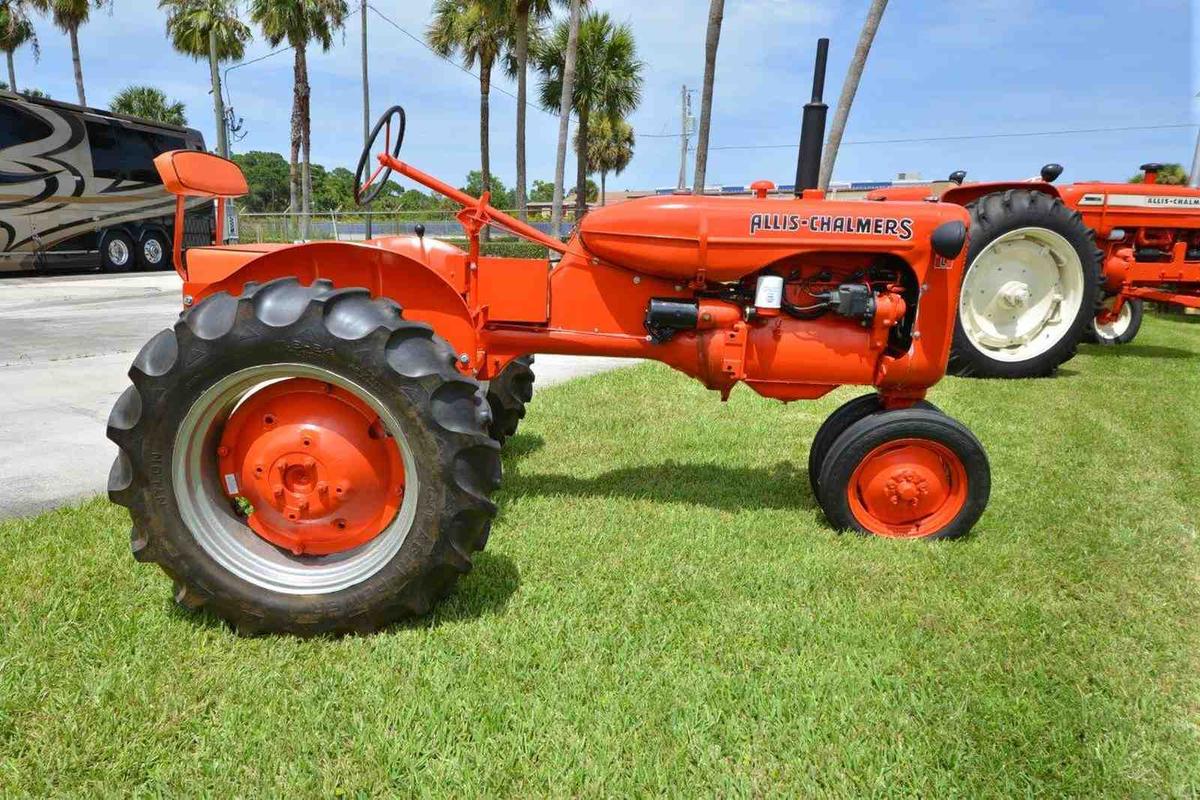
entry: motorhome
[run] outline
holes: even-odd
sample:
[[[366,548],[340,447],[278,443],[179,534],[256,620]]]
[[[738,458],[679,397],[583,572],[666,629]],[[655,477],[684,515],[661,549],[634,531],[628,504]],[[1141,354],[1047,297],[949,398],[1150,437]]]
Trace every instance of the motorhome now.
[[[203,137],[198,131],[70,104],[0,91],[0,272],[92,268],[113,272],[170,268],[174,221],[172,197],[165,191],[151,160],[158,154],[175,149],[204,150]],[[212,202],[194,201],[185,219],[185,244],[212,244]]]

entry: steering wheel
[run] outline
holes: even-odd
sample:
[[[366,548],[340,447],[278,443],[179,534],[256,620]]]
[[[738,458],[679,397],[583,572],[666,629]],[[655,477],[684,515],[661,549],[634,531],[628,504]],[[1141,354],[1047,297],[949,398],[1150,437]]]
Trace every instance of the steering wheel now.
[[[387,110],[379,119],[372,130],[358,162],[354,180],[354,195],[357,205],[365,205],[373,201],[387,183],[392,173],[391,167],[381,164],[364,181],[363,177],[372,158],[380,133],[384,132],[384,152],[388,152],[394,133],[395,144],[390,151],[391,158],[398,158],[405,132],[406,118],[404,110],[401,106],[397,105]],[[393,116],[396,120],[393,125]]]

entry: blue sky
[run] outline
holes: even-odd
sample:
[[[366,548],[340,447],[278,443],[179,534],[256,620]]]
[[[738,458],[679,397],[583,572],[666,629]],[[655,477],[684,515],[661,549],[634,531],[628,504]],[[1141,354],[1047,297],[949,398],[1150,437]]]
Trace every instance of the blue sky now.
[[[1197,122],[1195,62],[1200,21],[1187,0],[891,0],[864,75],[835,172],[835,180],[883,180],[902,170],[938,178],[959,167],[980,179],[1029,177],[1047,160],[1065,164],[1064,180],[1125,179],[1145,160],[1191,162],[1196,128],[882,144],[878,140],[1108,127],[1186,124]],[[791,182],[800,110],[808,97],[815,39],[832,38],[827,101],[834,105],[868,0],[727,0],[714,103],[712,147],[786,145],[770,149],[712,149],[708,183],[747,183],[761,177]],[[478,163],[478,82],[370,14],[372,115],[395,102],[405,105],[410,122],[402,158],[457,183]],[[113,12],[99,11],[79,36],[89,103],[101,106],[128,83],[151,83],[185,102],[190,123],[214,143],[207,66],[173,53],[154,0],[117,0]],[[632,25],[645,66],[644,100],[631,121],[640,134],[672,133],[678,130],[680,85],[700,86],[708,0],[593,0],[593,5]],[[355,13],[330,53],[310,53],[314,162],[353,167],[361,147],[359,19]],[[231,72],[229,92],[248,134],[234,149],[287,151],[291,94],[292,55],[285,53]],[[17,80],[74,101],[68,38],[43,20],[38,25],[43,54],[37,63],[28,48],[17,54]],[[678,139],[641,137],[631,167],[609,181],[610,189],[674,186],[678,170]],[[514,99],[492,93],[492,170],[510,185],[514,176]],[[530,180],[552,178],[557,119],[531,109],[528,142]],[[377,9],[414,34],[423,35],[431,3],[372,0]],[[271,51],[259,36],[249,50],[247,60]]]

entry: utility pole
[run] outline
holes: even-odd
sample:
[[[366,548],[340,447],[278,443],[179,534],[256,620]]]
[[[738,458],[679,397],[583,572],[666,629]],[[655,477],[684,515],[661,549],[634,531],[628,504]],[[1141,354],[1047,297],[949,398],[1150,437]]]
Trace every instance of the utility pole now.
[[[681,89],[681,137],[680,168],[677,187],[677,192],[685,192],[687,188],[687,160],[690,129],[693,118],[691,117],[690,98],[688,87],[684,84]]]
[[[1200,133],[1198,131],[1191,172],[1189,176],[1189,186],[1196,188],[1200,188]],[[1196,97],[1200,97],[1199,93]]]
[[[361,22],[361,55],[363,123],[364,148],[368,145],[370,122],[368,67],[367,0],[361,0],[360,8]],[[372,235],[372,220],[367,206],[365,217],[365,237],[369,239]]]

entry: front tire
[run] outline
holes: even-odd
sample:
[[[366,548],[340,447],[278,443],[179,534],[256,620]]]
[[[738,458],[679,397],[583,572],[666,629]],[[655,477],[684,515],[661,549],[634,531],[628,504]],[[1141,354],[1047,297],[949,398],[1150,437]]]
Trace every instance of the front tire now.
[[[1078,215],[1059,199],[1036,190],[1011,190],[986,195],[969,206],[971,213],[970,243],[947,372],[964,377],[1025,378],[1050,376],[1060,365],[1073,357],[1095,314],[1100,293],[1101,255],[1095,246],[1094,237]]]
[[[810,446],[808,461],[808,473],[810,484],[814,497],[818,496],[820,475],[826,457],[833,444],[840,435],[853,424],[884,409],[882,397],[877,393],[870,393],[855,398],[845,403],[829,415],[817,431]],[[913,407],[937,411],[937,407],[925,400],[920,400]]]
[[[120,448],[109,478],[109,498],[131,510],[133,556],[159,565],[174,582],[176,602],[189,608],[205,607],[244,633],[275,632],[303,635],[372,631],[400,618],[426,613],[472,565],[471,553],[482,548],[495,507],[489,497],[500,481],[499,446],[486,434],[487,413],[480,384],[456,371],[454,350],[425,324],[404,320],[399,305],[361,289],[336,289],[326,280],[305,287],[292,278],[247,285],[241,296],[219,293],[202,301],[144,346],[129,372],[132,383],[111,412],[107,434]]]
[[[940,412],[918,407],[872,414],[847,428],[833,444],[822,466],[818,501],[834,528],[891,538],[950,539],[965,535],[982,515],[990,495],[990,467],[983,446],[965,426]]]
[[[1088,330],[1087,340],[1093,343],[1108,346],[1124,345],[1132,342],[1140,330],[1144,314],[1144,302],[1136,297],[1125,300],[1117,317],[1101,323],[1097,314]],[[1115,297],[1106,298],[1103,306],[1104,310],[1112,309]]]

